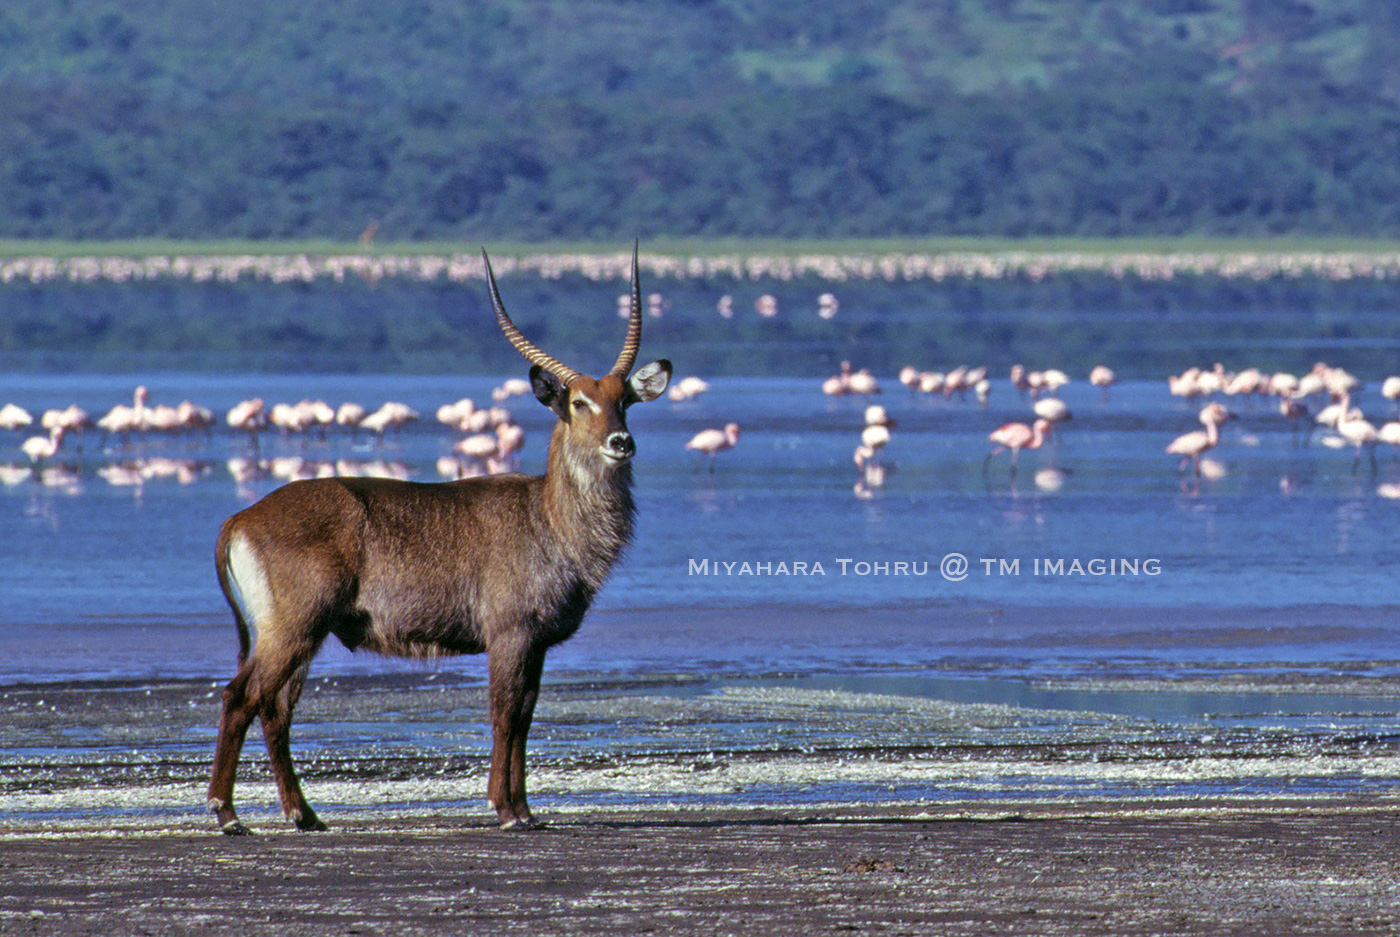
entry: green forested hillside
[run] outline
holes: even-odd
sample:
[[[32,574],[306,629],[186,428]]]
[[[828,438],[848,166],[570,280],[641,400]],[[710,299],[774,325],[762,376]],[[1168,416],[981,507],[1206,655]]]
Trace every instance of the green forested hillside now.
[[[799,236],[1261,233],[1400,235],[1400,5],[1388,0],[988,0],[345,0],[318,4],[276,0],[8,0],[0,19],[0,237],[354,237],[373,224],[381,239]]]

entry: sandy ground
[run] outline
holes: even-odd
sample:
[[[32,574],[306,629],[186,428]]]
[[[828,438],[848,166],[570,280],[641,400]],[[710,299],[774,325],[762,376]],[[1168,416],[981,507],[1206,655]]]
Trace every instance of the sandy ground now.
[[[672,678],[552,682],[532,744],[531,790],[547,830],[509,835],[487,825],[482,801],[486,744],[481,681],[452,673],[318,678],[309,687],[296,731],[303,776],[332,831],[299,835],[274,816],[262,745],[254,733],[237,790],[255,837],[223,838],[200,812],[221,680],[183,679],[0,685],[0,934],[200,935],[629,934],[1009,934],[1352,935],[1400,933],[1400,780],[1394,668],[1385,662],[1355,672],[1330,666],[1216,676],[1210,668],[1171,680],[1068,684],[1070,709],[1022,698],[1020,683],[987,700],[927,698],[899,685],[842,677],[841,685]],[[1138,694],[1143,711],[1099,711],[1118,694]]]
[[[0,932],[20,934],[767,934],[1183,934],[1379,934],[1400,932],[1400,802],[1351,800],[1304,803],[1211,801],[1207,804],[1147,802],[1015,808],[936,815],[911,809],[822,809],[800,817],[716,810],[594,813],[558,816],[541,832],[511,835],[460,817],[419,814],[351,820],[322,835],[267,829],[252,838],[229,838],[199,827],[0,831]]]

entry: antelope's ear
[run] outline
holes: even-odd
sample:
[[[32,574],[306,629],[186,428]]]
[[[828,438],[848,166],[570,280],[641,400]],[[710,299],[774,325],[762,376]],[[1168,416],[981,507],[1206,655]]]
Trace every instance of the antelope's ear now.
[[[672,371],[672,364],[667,359],[661,359],[639,369],[629,380],[627,398],[625,402],[629,407],[632,403],[649,401],[661,395],[668,386]]]
[[[567,403],[568,390],[555,376],[538,365],[533,365],[529,371],[530,380],[534,394],[541,403],[548,407],[562,420],[568,420]]]

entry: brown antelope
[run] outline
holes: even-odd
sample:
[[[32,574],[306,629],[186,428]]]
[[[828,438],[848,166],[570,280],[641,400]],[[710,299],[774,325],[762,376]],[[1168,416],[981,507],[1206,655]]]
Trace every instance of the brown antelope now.
[[[508,318],[484,250],[489,293],[499,327],[531,365],[530,378],[535,396],[557,415],[544,476],[509,474],[432,484],[365,478],[332,478],[288,483],[224,522],[216,546],[218,577],[240,632],[239,671],[225,689],[208,803],[224,833],[247,834],[234,809],[232,794],[240,750],[252,719],[260,716],[284,812],[302,830],[326,829],[302,793],[290,756],[290,723],[309,665],[325,637],[333,634],[348,647],[414,659],[482,652],[488,655],[490,723],[494,734],[487,797],[506,830],[536,827],[526,799],[525,750],[547,649],[571,636],[633,533],[632,460],[636,448],[624,418],[629,405],[662,395],[671,377],[671,363],[659,359],[629,377],[640,345],[641,299],[634,247],[630,318],[624,345],[611,371],[597,380],[566,367],[530,343]],[[257,635],[250,654],[250,627]]]

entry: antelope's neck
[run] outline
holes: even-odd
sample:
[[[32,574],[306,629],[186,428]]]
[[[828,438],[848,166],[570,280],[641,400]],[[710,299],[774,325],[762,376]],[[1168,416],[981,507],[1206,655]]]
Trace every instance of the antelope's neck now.
[[[562,431],[557,428],[550,445],[543,503],[547,522],[564,554],[574,563],[585,580],[595,589],[600,587],[631,538],[635,509],[632,493],[632,471],[630,462],[608,469],[599,468],[597,455],[589,452],[579,459],[561,439]]]

